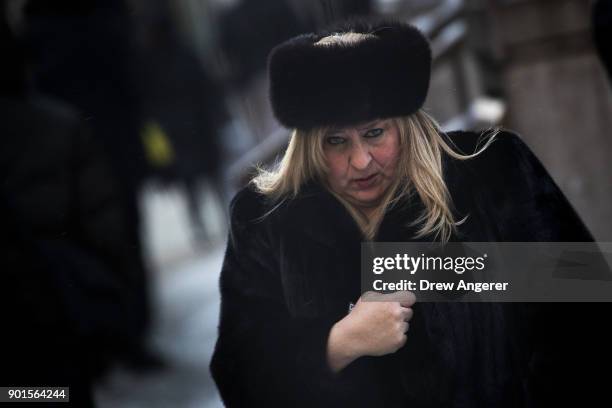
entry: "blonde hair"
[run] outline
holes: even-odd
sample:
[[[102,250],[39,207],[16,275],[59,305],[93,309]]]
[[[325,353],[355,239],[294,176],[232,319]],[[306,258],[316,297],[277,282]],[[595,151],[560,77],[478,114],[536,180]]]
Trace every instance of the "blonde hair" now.
[[[493,141],[498,130],[488,131],[483,145],[479,144],[473,154],[459,153],[449,146],[435,120],[421,110],[407,117],[392,118],[399,129],[400,151],[395,180],[385,194],[381,203],[368,218],[339,195],[329,189],[332,194],[345,206],[357,223],[366,239],[371,240],[375,237],[381,222],[387,210],[400,200],[416,192],[425,206],[424,210],[411,225],[421,225],[417,231],[416,238],[431,234],[442,242],[447,242],[457,226],[464,222],[467,217],[457,222],[453,217],[451,197],[443,177],[442,154],[445,153],[458,160],[465,160],[475,157],[487,148]],[[324,151],[324,137],[329,128],[319,128],[311,131],[294,130],[285,154],[273,169],[258,168],[258,174],[252,181],[258,190],[276,200],[290,199],[296,197],[302,185],[311,180],[315,180],[325,185],[327,169]]]
[[[322,38],[313,45],[318,46],[326,46],[340,44],[348,45],[352,45],[365,40],[370,39],[376,39],[377,37],[372,34],[363,33],[347,32],[342,33],[335,33]]]

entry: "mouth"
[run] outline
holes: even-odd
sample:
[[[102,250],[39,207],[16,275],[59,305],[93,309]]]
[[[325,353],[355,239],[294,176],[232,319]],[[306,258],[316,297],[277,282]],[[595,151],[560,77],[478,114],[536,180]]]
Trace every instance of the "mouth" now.
[[[375,177],[378,173],[374,173],[366,177],[361,178],[357,178],[353,180],[357,182],[362,182],[370,180]]]
[[[353,179],[353,181],[357,186],[358,188],[362,189],[371,187],[376,181],[379,173],[375,173],[366,177]]]

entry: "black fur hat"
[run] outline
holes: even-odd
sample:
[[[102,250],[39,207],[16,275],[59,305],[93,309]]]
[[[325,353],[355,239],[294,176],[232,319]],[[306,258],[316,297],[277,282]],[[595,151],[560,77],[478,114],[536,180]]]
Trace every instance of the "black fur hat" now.
[[[304,34],[285,41],[272,50],[268,60],[271,102],[274,113],[279,122],[289,128],[310,129],[321,126],[346,126],[374,119],[408,115],[417,111],[424,104],[429,84],[431,65],[431,52],[428,41],[418,29],[405,23],[382,21],[353,20],[335,28],[320,33]],[[360,38],[354,42],[323,44],[315,44],[321,39],[331,34],[348,32],[373,35]]]

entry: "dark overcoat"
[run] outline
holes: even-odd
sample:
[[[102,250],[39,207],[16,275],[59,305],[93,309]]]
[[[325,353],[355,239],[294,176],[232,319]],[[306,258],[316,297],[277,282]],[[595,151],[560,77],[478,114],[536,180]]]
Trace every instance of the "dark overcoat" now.
[[[0,137],[0,271],[3,280],[0,286],[0,319],[5,327],[0,344],[0,383],[9,385],[24,384],[61,385],[70,386],[70,400],[75,406],[84,407],[94,405],[90,388],[93,377],[100,374],[118,354],[133,350],[144,334],[144,306],[140,301],[142,265],[126,233],[128,229],[121,194],[103,155],[78,115],[71,107],[52,99],[22,96],[8,98],[0,96],[0,121],[3,125]]]
[[[582,336],[568,336],[566,321],[583,319],[579,307],[562,305],[471,303],[416,303],[406,345],[396,352],[382,357],[360,357],[335,376],[326,366],[326,344],[330,328],[348,313],[348,306],[360,297],[360,244],[363,239],[358,227],[343,205],[315,181],[302,187],[296,198],[275,204],[249,186],[238,193],[231,205],[231,230],[220,280],[221,304],[219,335],[210,369],[226,406],[270,406],[499,407],[547,406],[568,400],[567,390],[574,390],[573,396],[583,398],[573,370],[580,370],[583,379],[592,361],[584,358],[592,349],[574,342]],[[492,241],[592,241],[592,237],[543,166],[516,134],[503,131],[484,153],[464,162],[445,155],[443,162],[444,176],[451,195],[456,219],[470,215],[450,240],[479,242]],[[415,228],[406,226],[422,212],[424,206],[416,194],[387,212],[374,241],[389,242],[415,241]],[[480,134],[453,131],[446,136],[465,154],[475,151]],[[588,309],[590,322],[583,325],[596,332],[594,308]]]

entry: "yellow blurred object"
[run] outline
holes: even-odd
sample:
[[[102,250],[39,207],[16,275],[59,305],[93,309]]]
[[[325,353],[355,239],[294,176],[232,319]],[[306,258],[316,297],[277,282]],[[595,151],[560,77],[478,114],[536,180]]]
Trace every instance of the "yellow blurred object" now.
[[[174,160],[174,150],[170,141],[162,127],[156,121],[149,121],[144,126],[141,133],[141,137],[147,159],[150,164],[155,167],[166,167],[172,164]]]

